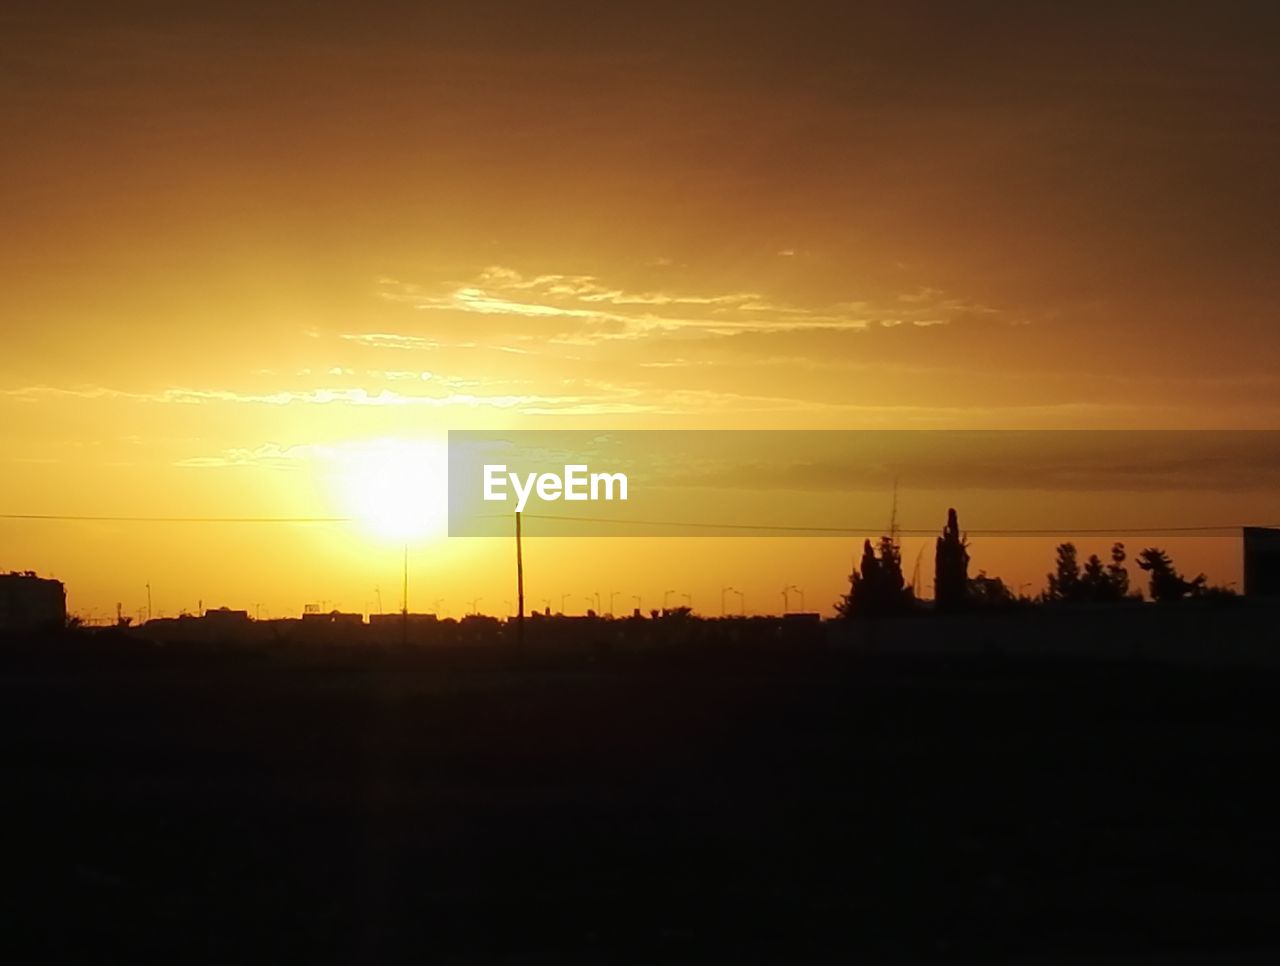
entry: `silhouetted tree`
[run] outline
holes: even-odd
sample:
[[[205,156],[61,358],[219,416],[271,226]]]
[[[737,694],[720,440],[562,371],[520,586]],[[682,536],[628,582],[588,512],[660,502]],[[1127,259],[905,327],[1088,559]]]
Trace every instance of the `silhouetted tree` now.
[[[1105,563],[1095,554],[1091,554],[1081,569],[1075,545],[1069,542],[1058,545],[1054,573],[1047,575],[1048,586],[1042,598],[1048,601],[1067,602],[1103,602],[1124,600],[1129,594],[1129,576],[1124,564],[1126,557],[1124,545],[1118,542],[1112,545],[1109,563]]]
[[[1095,554],[1091,554],[1084,565],[1080,580],[1085,596],[1091,596],[1096,589],[1106,583],[1106,570],[1100,558]]]
[[[1007,607],[1019,602],[1016,596],[999,577],[988,577],[985,571],[980,571],[978,575],[968,581],[968,603],[977,608]]]
[[[948,509],[947,523],[936,542],[935,561],[935,605],[938,610],[957,610],[964,606],[969,597],[970,587],[968,575],[969,557],[967,539],[959,530],[956,509]]]
[[[1111,591],[1118,600],[1129,596],[1130,581],[1128,572],[1124,565],[1126,554],[1124,544],[1116,541],[1111,548],[1111,563],[1106,567]]]
[[[1056,549],[1055,572],[1047,575],[1047,588],[1044,595],[1045,599],[1051,601],[1070,601],[1079,599],[1079,586],[1081,578],[1076,548],[1073,543],[1066,542],[1059,545]]]
[[[1205,600],[1220,601],[1228,601],[1238,599],[1239,595],[1236,590],[1229,586],[1223,585],[1210,585],[1204,587],[1201,592],[1196,595],[1197,597]]]
[[[914,604],[914,590],[905,583],[901,567],[900,548],[891,536],[881,536],[875,546],[869,539],[865,541],[862,557],[858,566],[850,575],[850,592],[835,604],[837,613],[844,618],[882,616],[909,612]]]
[[[1163,549],[1153,547],[1144,549],[1136,560],[1139,567],[1150,574],[1149,594],[1153,600],[1161,603],[1175,601],[1190,596],[1200,596],[1204,591],[1206,576],[1202,573],[1188,582],[1174,567],[1171,559]]]
[[[1090,556],[1076,585],[1078,599],[1097,602],[1118,601],[1123,599],[1128,595],[1129,583],[1128,571],[1124,566],[1126,555],[1123,543],[1114,543],[1111,552],[1111,563],[1104,565],[1096,554]]]

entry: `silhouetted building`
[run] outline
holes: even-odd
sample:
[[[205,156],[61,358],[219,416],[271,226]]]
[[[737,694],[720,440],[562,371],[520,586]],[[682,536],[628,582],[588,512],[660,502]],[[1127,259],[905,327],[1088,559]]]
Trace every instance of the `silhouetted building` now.
[[[817,612],[807,612],[793,611],[782,615],[782,619],[784,626],[789,625],[798,625],[821,624],[821,614]]]
[[[305,610],[295,632],[294,639],[304,642],[346,644],[363,642],[365,625],[363,615],[358,613],[334,611],[320,613]]]
[[[440,623],[436,614],[428,613],[394,613],[390,614],[371,614],[368,619],[369,637],[374,643],[394,643],[402,640],[414,643],[425,643],[435,640],[438,636]]]
[[[1251,597],[1280,597],[1280,528],[1243,528],[1243,586],[1244,594]]]
[[[29,631],[63,627],[66,619],[65,592],[64,586],[60,581],[40,578],[30,571],[0,574],[0,631]]]
[[[206,610],[204,618],[210,626],[229,629],[244,628],[249,624],[249,616],[247,610],[235,610],[225,607]]]

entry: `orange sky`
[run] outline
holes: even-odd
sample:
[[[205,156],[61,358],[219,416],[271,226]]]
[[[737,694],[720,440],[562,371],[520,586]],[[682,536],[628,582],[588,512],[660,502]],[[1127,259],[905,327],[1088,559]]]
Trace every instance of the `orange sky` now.
[[[0,566],[55,572],[67,579],[73,609],[136,608],[150,579],[158,610],[261,603],[277,615],[323,599],[355,610],[398,603],[399,550],[369,526],[369,465],[409,478],[450,428],[1280,427],[1277,242],[1280,156],[1276,15],[1268,4],[1070,5],[966,4],[962,13],[932,4],[496,4],[444,12],[434,5],[223,4],[201,12],[162,4],[10,4],[0,16],[0,272],[0,433],[5,438],[0,501],[6,512],[96,515],[360,515],[358,525],[265,528],[0,521]],[[808,604],[829,603],[842,584],[852,549],[838,540],[557,544],[531,597],[639,592],[648,604],[672,588],[717,611],[721,586],[751,584],[759,609],[777,607],[784,582],[810,587]],[[495,610],[511,595],[504,551],[487,543],[416,540],[417,606],[482,598]],[[1012,582],[1042,581],[1052,546],[990,553]],[[1193,545],[1183,566],[1237,580],[1235,550]],[[940,525],[946,501],[918,509]]]

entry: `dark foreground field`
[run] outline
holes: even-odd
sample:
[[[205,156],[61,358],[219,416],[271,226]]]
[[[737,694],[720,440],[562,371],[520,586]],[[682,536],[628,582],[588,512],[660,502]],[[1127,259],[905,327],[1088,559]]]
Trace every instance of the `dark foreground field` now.
[[[818,653],[569,654],[536,659],[491,651],[194,653],[101,643],[0,655],[5,819],[3,936],[8,962],[478,962],[555,963],[1080,961],[1163,962],[1164,952],[1196,953],[1195,962],[1270,962],[1280,928],[1279,678],[1273,673],[982,659],[914,661]]]

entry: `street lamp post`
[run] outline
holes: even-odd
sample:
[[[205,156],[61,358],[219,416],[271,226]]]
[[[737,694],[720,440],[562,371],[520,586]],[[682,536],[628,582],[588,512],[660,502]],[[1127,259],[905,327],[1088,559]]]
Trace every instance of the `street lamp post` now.
[[[784,586],[781,593],[784,601],[784,615],[790,611],[788,592],[794,591],[800,597],[800,609],[802,612],[805,608],[805,601],[804,590],[793,584]]]

